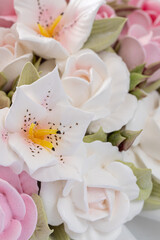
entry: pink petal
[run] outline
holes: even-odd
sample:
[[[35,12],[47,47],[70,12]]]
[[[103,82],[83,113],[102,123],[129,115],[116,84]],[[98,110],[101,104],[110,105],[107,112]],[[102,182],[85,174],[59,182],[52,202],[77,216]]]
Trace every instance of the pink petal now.
[[[3,1],[5,0],[0,0],[0,15],[4,15],[2,16],[9,15],[15,15],[14,4],[14,0],[7,0]]]
[[[4,220],[3,225],[3,227],[2,232],[9,227],[11,219],[12,219],[12,214],[11,210],[9,206],[6,198],[5,195],[4,195],[0,193],[0,206],[4,214],[4,217],[1,219]]]
[[[143,8],[145,10],[151,10],[155,11],[155,12],[160,14],[160,3],[157,1],[144,1]]]
[[[153,82],[160,79],[160,69],[157,70],[157,71],[152,74],[152,76],[146,81],[149,83]]]
[[[27,174],[24,170],[19,176],[23,192],[24,193],[29,194],[27,195],[32,195],[34,193],[38,193],[38,188],[37,181],[35,179],[31,178],[29,174]]]
[[[105,18],[109,18],[115,16],[115,12],[114,9],[113,9],[108,5],[102,5],[99,9],[98,11],[95,19],[97,20]]]
[[[136,38],[140,38],[147,34],[148,32],[144,27],[138,24],[135,24],[131,26],[128,31],[128,35]]]
[[[121,46],[119,52],[119,54],[125,62],[130,70],[141,64],[143,64],[145,61],[145,53],[143,48],[139,42],[135,38],[129,37],[125,37],[121,42]]]
[[[18,240],[25,240],[29,239],[32,235],[36,227],[37,219],[37,209],[35,204],[31,197],[25,194],[22,194],[21,197],[23,198],[26,208],[26,214],[23,220],[21,221],[22,229],[20,237],[19,236]]]
[[[16,219],[20,220],[24,218],[25,212],[25,206],[23,201],[21,197],[17,191],[7,182],[1,179],[0,180],[0,193],[3,192],[1,193],[5,194],[7,200],[9,205],[12,212],[13,217]]]
[[[141,10],[136,10],[138,11],[135,11],[128,16],[128,21],[127,23],[129,27],[133,25],[133,24],[137,24],[140,25],[146,29],[149,30],[151,26],[151,20],[147,13]]]
[[[21,225],[19,221],[14,219],[12,219],[9,227],[1,234],[0,235],[0,239],[3,240],[17,240],[19,237],[21,233]]]
[[[19,193],[22,193],[22,187],[21,187],[18,175],[17,175],[8,167],[6,167],[0,166],[0,178],[6,181],[12,185]]]
[[[146,60],[147,65],[160,61],[160,49],[159,44],[153,42],[151,43],[150,43],[144,46],[144,48],[146,52],[146,57],[145,62]]]
[[[130,0],[128,4],[134,6],[141,7],[144,1],[145,0]]]

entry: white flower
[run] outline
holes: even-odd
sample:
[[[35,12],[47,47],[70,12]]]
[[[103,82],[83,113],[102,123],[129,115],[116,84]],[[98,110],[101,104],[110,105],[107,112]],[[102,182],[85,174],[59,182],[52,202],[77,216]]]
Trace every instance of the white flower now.
[[[0,28],[0,54],[1,58],[0,63],[0,72],[3,72],[4,76],[7,78],[8,82],[6,86],[5,85],[5,90],[8,90],[12,83],[18,76],[21,72],[23,67],[26,62],[31,60],[32,59],[32,55],[31,53],[27,53],[27,49],[20,43],[15,29],[15,25],[13,25],[12,28]]]
[[[94,120],[91,124],[89,128],[89,132],[97,132],[102,125],[104,131],[109,132],[113,131],[118,130],[129,121],[132,117],[136,108],[137,104],[136,98],[132,95],[128,94],[129,88],[130,79],[129,72],[125,64],[120,57],[113,53],[107,53],[106,51],[100,54],[100,58],[96,53],[88,49],[79,51],[77,54],[71,56],[67,59],[62,77],[63,86],[67,94],[72,105],[76,107],[92,113],[94,114]],[[62,70],[64,62],[58,60],[59,68]]]
[[[133,145],[133,147],[128,152],[124,153],[126,160],[136,162],[137,165],[141,166],[141,165],[146,167],[152,170],[152,174],[160,183],[160,149],[159,145],[160,139],[160,100],[159,95],[157,92],[153,92],[150,94],[145,98],[139,101],[137,109],[133,118],[127,125],[127,129],[134,130],[143,130],[139,137],[138,137]]]
[[[86,155],[84,155],[82,170],[82,177],[83,181],[79,182],[69,181],[66,183],[59,181],[52,183],[42,183],[41,191],[41,195],[43,199],[45,208],[47,215],[49,224],[54,225],[58,225],[64,222],[66,232],[67,232],[72,239],[79,240],[83,240],[90,239],[95,240],[116,239],[119,234],[120,234],[122,225],[128,220],[132,218],[141,211],[143,205],[143,201],[135,202],[133,201],[139,196],[139,189],[136,183],[136,178],[133,174],[132,170],[127,166],[120,162],[115,161],[118,160],[122,160],[122,156],[117,147],[113,147],[110,143],[104,143],[96,141],[88,144],[84,144]]]
[[[8,156],[9,153],[16,153],[21,160],[25,165],[26,170],[36,178],[39,180],[47,181],[61,179],[78,178],[78,173],[76,170],[76,163],[78,156],[74,156],[74,151],[79,145],[81,143],[87,128],[92,118],[92,116],[70,106],[67,101],[61,85],[57,69],[30,85],[25,85],[20,87],[16,90],[13,103],[4,120],[4,110],[0,111],[0,115],[2,115],[2,119],[0,124],[1,128],[0,141],[5,145],[7,150],[4,153],[4,149],[0,148],[0,153],[6,161],[9,161]]]
[[[71,0],[68,5],[67,5],[65,0],[58,0],[60,1],[52,0],[53,1],[47,0],[15,0],[15,8],[17,12],[18,18],[18,24],[17,28],[19,35],[20,39],[24,41],[29,48],[33,50],[38,55],[44,58],[66,58],[69,53],[75,52],[81,48],[89,36],[92,26],[94,19],[99,8],[104,2],[104,0]]]

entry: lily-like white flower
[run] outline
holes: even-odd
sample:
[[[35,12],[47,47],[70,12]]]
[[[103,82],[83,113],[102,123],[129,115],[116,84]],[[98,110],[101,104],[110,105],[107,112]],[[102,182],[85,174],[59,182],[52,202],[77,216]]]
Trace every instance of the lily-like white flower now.
[[[1,58],[0,63],[0,72],[2,72],[7,79],[8,81],[7,85],[5,86],[5,90],[8,90],[12,83],[18,76],[21,72],[23,67],[26,62],[31,60],[32,58],[32,53],[29,53],[28,49],[21,44],[18,38],[18,36],[14,25],[13,24],[12,28],[8,29],[4,28],[0,28],[0,54]]]
[[[90,132],[97,132],[102,125],[104,131],[109,132],[114,131],[119,129],[129,121],[132,117],[137,106],[137,100],[133,95],[129,94],[128,95],[130,79],[129,72],[125,64],[120,57],[113,53],[107,53],[106,51],[100,54],[100,58],[96,53],[88,49],[80,51],[76,54],[69,57],[66,62],[62,61],[57,61],[60,69],[62,73],[62,83],[72,105],[85,111],[90,112],[94,114],[94,120],[91,124],[89,128]]]
[[[47,0],[27,0],[29,1],[21,0],[15,0],[15,8],[17,12],[18,18],[18,23],[17,28],[19,35],[20,39],[24,41],[28,47],[41,57],[46,58],[58,58],[62,59],[67,57],[68,53],[73,53],[80,49],[88,38],[91,31],[92,25],[99,7],[104,3],[104,0],[71,0],[67,6],[66,0],[58,0],[60,1],[52,0],[53,1]]]
[[[134,130],[143,130],[139,137],[137,138],[132,147],[129,151],[123,153],[125,158],[126,158],[126,161],[132,161],[136,163],[137,165],[146,167],[152,170],[153,177],[155,177],[160,183],[160,159],[159,161],[160,151],[159,145],[160,139],[160,100],[159,96],[157,92],[153,92],[143,99],[138,102],[138,106],[134,116],[132,120],[128,123],[127,128],[127,129]]]
[[[61,180],[53,183],[42,183],[41,193],[48,219],[49,224],[53,225],[57,225],[64,223],[66,231],[72,239],[79,240],[83,240],[90,239],[94,240],[115,239],[120,234],[122,225],[129,219],[129,220],[141,211],[143,204],[143,200],[135,203],[134,200],[139,196],[139,189],[136,183],[136,178],[130,168],[122,163],[115,160],[122,160],[122,156],[117,147],[113,147],[110,143],[104,143],[98,141],[88,144],[84,144],[85,152],[82,167],[82,177],[83,181],[81,182],[68,181],[66,185]]]
[[[18,88],[15,93],[14,101],[5,118],[3,121],[4,124],[0,123],[1,129],[0,141],[4,144],[6,149],[5,154],[3,148],[0,149],[0,153],[4,153],[3,157],[9,161],[8,157],[8,153],[16,153],[20,160],[25,163],[26,170],[39,180],[47,181],[60,179],[77,178],[78,176],[78,172],[75,168],[78,157],[74,157],[74,152],[76,148],[81,142],[85,134],[87,128],[92,118],[92,116],[72,107],[68,104],[67,99],[63,91],[57,68],[55,70],[31,85],[25,85]],[[3,115],[3,109],[0,113]]]

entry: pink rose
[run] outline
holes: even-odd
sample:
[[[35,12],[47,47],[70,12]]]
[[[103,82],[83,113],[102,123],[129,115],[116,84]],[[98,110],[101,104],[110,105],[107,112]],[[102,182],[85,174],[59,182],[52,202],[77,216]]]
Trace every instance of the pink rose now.
[[[140,10],[135,10],[137,11],[133,11],[129,16],[128,14],[128,19],[127,23],[124,28],[121,37],[121,44],[119,52],[119,54],[123,59],[126,63],[129,69],[132,69],[138,65],[145,63],[148,65],[156,62],[160,61],[160,25],[159,27],[155,27],[150,16],[146,11]]]
[[[0,0],[0,27],[11,27],[14,22],[16,21],[16,14],[14,8],[14,0]]]
[[[34,202],[31,197],[26,194],[32,194],[33,192],[37,193],[38,188],[37,187],[36,181],[32,179],[27,173],[23,172],[19,175],[16,175],[10,168],[0,167],[0,240],[10,240],[8,239],[16,240],[25,240],[29,239],[32,235],[35,229],[37,220],[37,210]]]
[[[108,5],[102,5],[99,9],[96,16],[96,20],[107,18],[110,18],[115,16],[115,12],[114,9],[113,9]]]
[[[151,0],[130,0],[129,5],[132,5],[140,8],[144,11],[151,17],[153,25],[156,26],[160,26],[160,2]]]

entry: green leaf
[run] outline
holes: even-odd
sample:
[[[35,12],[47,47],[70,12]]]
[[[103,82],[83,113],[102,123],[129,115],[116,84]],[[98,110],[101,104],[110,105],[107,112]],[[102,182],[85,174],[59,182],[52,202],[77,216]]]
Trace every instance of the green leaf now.
[[[89,143],[93,142],[97,140],[104,142],[108,141],[107,140],[107,134],[103,131],[102,127],[101,127],[98,132],[95,133],[90,135],[86,135],[83,139],[83,140],[85,143]]]
[[[64,228],[63,224],[61,225],[56,227],[52,227],[54,228],[54,231],[51,235],[49,240],[70,240],[70,238],[65,231]]]
[[[148,199],[152,191],[152,183],[151,170],[146,168],[138,168],[134,166],[136,165],[132,164],[134,163],[119,161],[126,165],[132,169],[134,175],[136,176],[137,180],[137,184],[140,190],[139,196],[137,200],[144,200]]]
[[[0,74],[0,89],[2,89],[7,82],[7,80],[3,73],[1,71]]]
[[[152,179],[153,185],[153,187],[151,195],[145,202],[144,207],[145,210],[153,210],[160,209],[160,183],[159,183],[154,179]]]
[[[89,37],[87,41],[84,45],[83,48],[89,48],[97,52],[104,50],[109,47],[117,40],[119,35],[121,32],[126,21],[126,18],[116,17],[117,18],[112,18],[97,20],[95,20],[93,26],[90,37]]]
[[[139,135],[142,131],[143,130],[137,131],[136,131],[125,130],[121,131],[122,138],[123,137],[126,139],[120,144],[119,149],[121,151],[127,151],[132,145],[135,140]]]
[[[129,91],[130,91],[134,90],[137,85],[145,80],[148,76],[143,75],[139,73],[133,72],[130,74],[130,87]]]
[[[18,82],[18,85],[16,86],[27,85],[32,84],[34,82],[40,78],[40,77],[36,69],[32,63],[31,62],[27,62],[24,67],[21,73],[20,78]]]
[[[129,91],[131,92],[129,93],[133,95],[139,100],[147,96],[147,93],[143,90],[139,88],[135,88],[133,91]]]
[[[118,147],[125,139],[126,141],[126,138],[122,136],[120,131],[116,131],[116,132],[111,133],[108,137],[107,141],[112,143],[113,146],[117,146]]]
[[[130,148],[137,137],[141,132],[142,131],[135,131],[123,130],[123,128],[120,130],[109,134],[107,141],[112,143],[113,146],[117,146],[118,147],[120,151],[126,151]]]
[[[159,87],[160,89],[160,80],[158,80],[154,82],[143,88],[143,92],[144,91],[147,93],[149,93],[153,91],[158,89]]]
[[[50,229],[48,225],[47,217],[44,209],[43,203],[41,197],[35,194],[34,193],[32,197],[37,207],[38,214],[38,218],[37,225],[35,231],[30,239],[31,240],[48,240],[50,235],[50,234],[54,231]]]
[[[144,70],[144,74],[147,75],[151,76],[149,75],[151,75],[156,71],[160,69],[160,62],[156,62],[156,63],[151,64]]]
[[[142,74],[143,70],[144,72],[145,64],[140,64],[142,65],[139,65],[133,69],[132,68],[131,73],[137,73]]]
[[[38,71],[40,64],[42,60],[42,58],[39,58],[35,63],[34,65],[37,70]]]
[[[2,109],[6,107],[10,107],[10,98],[7,96],[5,92],[1,91],[0,92],[0,109]]]

